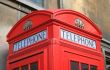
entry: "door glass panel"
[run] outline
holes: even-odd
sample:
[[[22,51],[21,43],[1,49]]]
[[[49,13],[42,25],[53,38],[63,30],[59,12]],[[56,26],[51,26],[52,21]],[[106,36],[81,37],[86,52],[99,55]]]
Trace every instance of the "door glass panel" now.
[[[24,65],[26,66],[22,66],[21,69],[22,70],[28,70],[28,65]]]
[[[75,61],[71,61],[70,63],[71,67],[71,70],[79,70],[79,63]]]
[[[86,64],[82,63],[81,66],[81,70],[89,70],[88,65],[89,64]]]
[[[38,63],[36,62],[32,63],[31,62],[30,69],[31,70],[38,70]]]
[[[97,70],[97,66],[91,65],[90,68],[90,70]]]

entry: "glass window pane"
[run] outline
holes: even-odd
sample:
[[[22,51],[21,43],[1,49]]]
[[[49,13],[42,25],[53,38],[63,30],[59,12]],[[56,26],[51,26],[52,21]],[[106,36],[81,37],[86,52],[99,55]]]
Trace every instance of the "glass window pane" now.
[[[90,70],[97,70],[97,66],[91,65],[90,68]]]
[[[38,63],[36,61],[35,63],[31,63],[30,68],[30,70],[38,70]]]
[[[71,63],[71,70],[79,70],[79,63],[75,61],[71,61],[70,65]]]
[[[22,66],[21,69],[22,70],[28,70],[28,65],[24,65],[26,66]]]
[[[30,70],[38,70],[38,63],[36,61],[35,63],[31,63],[30,68]]]
[[[30,1],[37,5],[42,6],[43,6],[44,2],[44,0],[28,0]]]
[[[15,68],[12,70],[19,70],[19,68]]]
[[[88,65],[89,64],[86,64],[82,63],[81,66],[81,70],[89,70]]]

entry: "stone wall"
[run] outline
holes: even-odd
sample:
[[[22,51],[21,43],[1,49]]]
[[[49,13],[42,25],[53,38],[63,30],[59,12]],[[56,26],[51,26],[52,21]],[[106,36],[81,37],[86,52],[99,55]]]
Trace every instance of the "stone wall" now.
[[[7,38],[6,40],[7,34],[14,25],[19,19],[25,15],[25,13],[21,12],[18,10],[16,9],[19,9],[19,5],[14,3],[15,2],[12,2],[8,0],[0,0],[0,70],[6,70],[6,60],[8,52],[8,48],[9,48],[7,41],[6,43]]]
[[[17,22],[16,14],[17,16],[17,12],[18,11],[14,10],[13,9],[3,5],[3,4],[0,3],[0,70],[5,70],[6,66],[6,61],[8,50],[8,45],[6,41],[6,36],[10,29],[12,28],[13,24],[15,24],[16,20]]]

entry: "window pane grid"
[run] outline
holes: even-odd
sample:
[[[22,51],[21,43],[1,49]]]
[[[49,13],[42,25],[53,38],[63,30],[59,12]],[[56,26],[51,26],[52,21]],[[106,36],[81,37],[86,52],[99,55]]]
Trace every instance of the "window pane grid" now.
[[[33,62],[33,63],[22,66],[20,67],[22,68],[18,67],[14,68],[13,70],[38,70],[38,62]]]
[[[97,70],[97,66],[95,65],[88,64],[75,61],[70,61],[70,70]]]

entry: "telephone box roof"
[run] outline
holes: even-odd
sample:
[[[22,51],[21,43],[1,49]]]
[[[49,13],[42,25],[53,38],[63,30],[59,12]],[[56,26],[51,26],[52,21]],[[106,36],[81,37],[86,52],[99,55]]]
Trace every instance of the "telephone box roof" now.
[[[7,36],[8,40],[22,33],[23,31],[24,33],[23,28],[23,27],[27,20],[32,20],[33,25],[32,28],[33,28],[42,24],[48,21],[53,20],[54,22],[54,20],[64,23],[68,24],[72,26],[74,23],[74,19],[75,19],[79,18],[80,19],[84,22],[85,26],[85,29],[84,27],[83,31],[94,34],[95,35],[100,38],[102,38],[102,34],[100,30],[96,25],[96,24],[89,19],[89,18],[82,14],[78,12],[71,10],[67,10],[59,9],[57,10],[42,10],[34,11],[31,13],[30,13],[22,18],[22,19],[17,22],[10,31]]]

